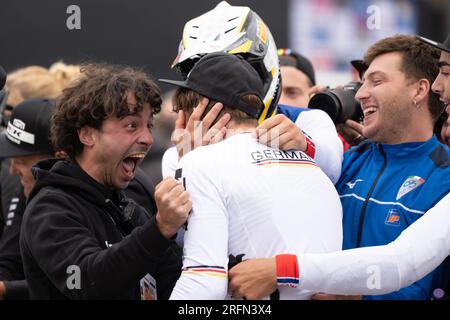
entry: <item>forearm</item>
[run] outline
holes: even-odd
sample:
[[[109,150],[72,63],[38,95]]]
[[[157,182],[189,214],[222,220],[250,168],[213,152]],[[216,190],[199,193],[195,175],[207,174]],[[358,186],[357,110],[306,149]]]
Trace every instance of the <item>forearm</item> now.
[[[296,290],[305,290],[343,295],[380,295],[399,290],[419,280],[436,268],[450,253],[450,195],[447,195],[421,218],[405,230],[395,241],[388,245],[375,247],[368,247],[336,252],[316,254],[300,253],[296,255],[298,268],[299,282]],[[277,280],[283,276],[275,265],[275,258],[269,259],[250,259],[239,264],[230,270],[230,289],[235,297],[240,297],[244,296],[259,299],[269,294],[276,288]]]
[[[56,288],[70,299],[109,299],[121,297],[127,292],[134,290],[138,285],[140,280],[145,274],[154,272],[157,265],[163,257],[171,242],[166,239],[160,234],[153,217],[142,226],[135,229],[129,236],[107,248],[101,248],[98,244],[98,240],[92,237],[87,229],[79,227],[70,229],[73,234],[67,236],[68,228],[64,229],[54,226],[53,231],[53,240],[50,244],[42,239],[46,234],[36,233],[22,245],[22,252],[27,252],[29,247],[34,258]],[[75,273],[67,271],[70,266],[76,266],[79,271],[79,288],[73,289],[66,285],[73,279],[77,279]],[[61,246],[61,241],[65,241],[64,246]]]
[[[153,219],[142,226],[135,229],[131,234],[115,245],[105,250],[97,252],[83,260],[80,264],[82,273],[85,273],[86,277],[84,282],[88,284],[81,293],[81,298],[108,298],[120,296],[123,291],[128,290],[138,284],[140,279],[148,273],[154,273],[158,264],[169,247],[170,242],[163,238],[157,229],[154,219]]]
[[[299,288],[316,292],[325,292],[330,294],[349,295],[372,295],[388,293],[399,289],[400,283],[399,272],[395,257],[394,258],[389,247],[370,247],[323,254],[304,254],[298,255],[298,260],[300,272],[300,279]]]
[[[405,230],[395,241],[388,245],[376,247],[369,247],[324,254],[307,254],[299,255],[300,281],[300,287],[307,290],[318,291],[336,294],[353,294],[376,295],[396,291],[417,281],[435,269],[450,253],[450,195],[448,195],[422,217]]]

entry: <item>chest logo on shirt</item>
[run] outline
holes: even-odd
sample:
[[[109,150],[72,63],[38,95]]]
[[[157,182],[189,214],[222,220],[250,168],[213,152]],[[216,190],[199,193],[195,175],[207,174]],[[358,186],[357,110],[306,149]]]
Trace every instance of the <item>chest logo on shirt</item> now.
[[[405,195],[416,188],[423,184],[425,181],[424,179],[418,176],[409,176],[404,182],[397,193],[396,200],[398,200]]]
[[[315,161],[305,153],[300,151],[285,151],[270,149],[265,149],[263,150],[255,151],[250,154],[252,161],[251,163],[256,165],[260,167],[271,166],[312,166],[317,167]]]
[[[355,180],[354,182],[350,182],[352,181],[346,183],[347,186],[351,189],[353,189],[358,182],[362,182],[365,180],[359,179]]]
[[[400,213],[395,209],[390,209],[387,215],[385,222],[386,225],[395,226],[400,226]]]

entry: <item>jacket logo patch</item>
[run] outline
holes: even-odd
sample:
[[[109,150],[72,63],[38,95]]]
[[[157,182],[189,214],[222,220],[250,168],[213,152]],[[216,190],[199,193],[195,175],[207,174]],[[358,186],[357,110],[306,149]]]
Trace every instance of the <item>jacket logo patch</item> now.
[[[351,189],[353,189],[358,182],[362,182],[365,180],[359,179],[355,180],[354,182],[350,182],[352,181],[346,183],[347,186]]]
[[[409,176],[404,182],[397,193],[396,200],[398,200],[405,195],[411,191],[418,187],[426,181],[422,178],[418,176]]]
[[[395,226],[400,226],[400,213],[395,209],[390,209],[387,215],[385,222],[386,225]]]

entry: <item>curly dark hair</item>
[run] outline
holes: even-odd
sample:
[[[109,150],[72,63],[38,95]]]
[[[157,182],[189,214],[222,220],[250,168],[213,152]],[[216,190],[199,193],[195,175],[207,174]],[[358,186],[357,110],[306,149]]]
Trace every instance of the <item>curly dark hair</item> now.
[[[146,75],[143,71],[124,66],[101,64],[86,64],[81,67],[82,76],[72,85],[64,90],[61,96],[58,100],[51,124],[51,138],[55,149],[65,151],[72,160],[83,151],[83,145],[78,138],[78,130],[86,126],[97,129],[101,128],[103,121],[112,115],[120,118],[130,113],[127,101],[127,92],[134,93],[136,100],[136,107],[133,112],[140,112],[144,104],[148,103],[152,110],[152,116],[158,113],[161,108],[161,93],[157,84]]]

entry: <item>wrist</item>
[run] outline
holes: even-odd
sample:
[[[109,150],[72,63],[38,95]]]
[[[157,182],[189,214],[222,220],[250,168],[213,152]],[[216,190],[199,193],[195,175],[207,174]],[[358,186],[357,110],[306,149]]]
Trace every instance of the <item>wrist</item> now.
[[[277,285],[282,286],[286,286],[297,287],[299,283],[299,271],[297,259],[296,255],[286,254],[280,254],[275,257],[276,259]]]
[[[165,223],[161,217],[161,215],[158,211],[155,218],[156,224],[160,232],[165,238],[169,240],[175,235],[177,230],[171,227],[169,224]]]

